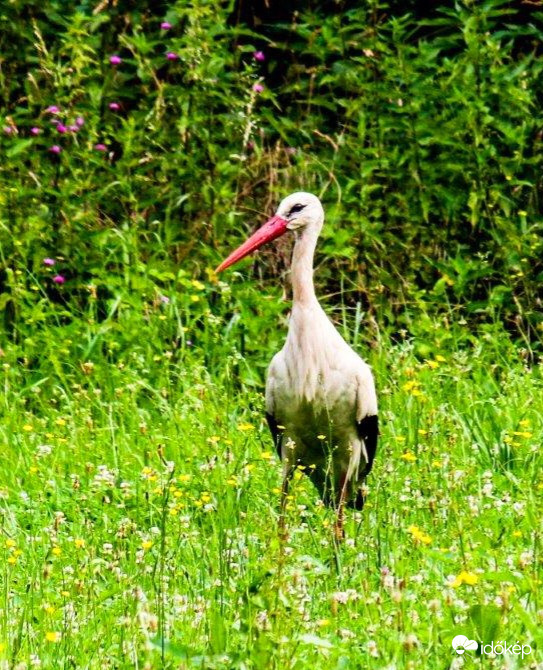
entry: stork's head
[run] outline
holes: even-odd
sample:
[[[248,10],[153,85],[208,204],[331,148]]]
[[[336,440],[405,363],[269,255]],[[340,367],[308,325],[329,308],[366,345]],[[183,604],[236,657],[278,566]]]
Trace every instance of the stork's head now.
[[[217,273],[227,268],[268,242],[278,238],[289,231],[297,231],[302,234],[306,230],[318,235],[324,220],[324,212],[320,201],[315,195],[305,192],[298,192],[290,195],[282,200],[274,216],[270,219],[237,249],[228,256],[216,269]]]

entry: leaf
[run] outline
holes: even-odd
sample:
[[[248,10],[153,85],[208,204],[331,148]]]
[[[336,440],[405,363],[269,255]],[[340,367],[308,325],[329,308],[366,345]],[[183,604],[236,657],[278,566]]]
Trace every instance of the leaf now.
[[[479,640],[484,644],[489,643],[498,638],[497,637],[501,619],[501,612],[495,605],[482,605],[478,604],[470,608],[469,612],[469,616],[477,634]]]

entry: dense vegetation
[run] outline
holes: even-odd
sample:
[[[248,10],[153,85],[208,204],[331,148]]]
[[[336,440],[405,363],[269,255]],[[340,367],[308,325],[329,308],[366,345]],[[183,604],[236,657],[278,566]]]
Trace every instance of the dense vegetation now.
[[[541,437],[543,433],[542,369],[542,181],[543,11],[529,2],[301,2],[295,12],[287,3],[143,2],[11,1],[0,6],[0,91],[3,119],[0,136],[0,369],[3,387],[0,430],[0,668],[296,668],[442,668],[464,663],[501,667],[502,659],[454,657],[450,643],[453,635],[531,644],[533,663],[541,649]],[[290,253],[286,239],[218,280],[212,269],[289,192],[301,188],[321,195],[327,214],[318,256],[317,285],[325,307],[342,333],[375,367],[383,422],[382,444],[363,515],[350,515],[345,545],[333,542],[329,516],[300,472],[291,504],[287,547],[281,547],[275,531],[279,469],[262,417],[264,367],[283,341],[288,302],[281,301]]]

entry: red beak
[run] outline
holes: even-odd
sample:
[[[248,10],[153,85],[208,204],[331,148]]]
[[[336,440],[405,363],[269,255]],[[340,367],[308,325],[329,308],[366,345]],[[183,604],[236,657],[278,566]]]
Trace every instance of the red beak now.
[[[234,251],[216,268],[215,272],[218,273],[232,265],[257,249],[266,243],[275,239],[286,233],[288,221],[278,216],[275,216],[270,219],[239,247]]]

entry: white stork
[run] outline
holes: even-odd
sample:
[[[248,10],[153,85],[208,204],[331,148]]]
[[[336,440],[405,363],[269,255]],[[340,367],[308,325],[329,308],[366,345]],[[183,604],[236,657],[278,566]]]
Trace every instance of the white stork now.
[[[337,538],[343,537],[343,512],[345,504],[361,510],[364,504],[363,483],[371,469],[376,451],[378,434],[377,399],[371,369],[345,341],[328,318],[316,298],[313,282],[313,260],[316,243],[324,222],[324,211],[318,198],[311,193],[300,192],[289,195],[281,202],[275,215],[220,264],[216,272],[222,271],[266,243],[290,231],[296,235],[291,266],[293,302],[286,341],[281,351],[274,356],[269,367],[266,386],[267,419],[283,466],[283,480],[280,527],[284,530],[284,513],[290,477],[299,464],[316,486],[324,502],[337,510],[335,529]]]

